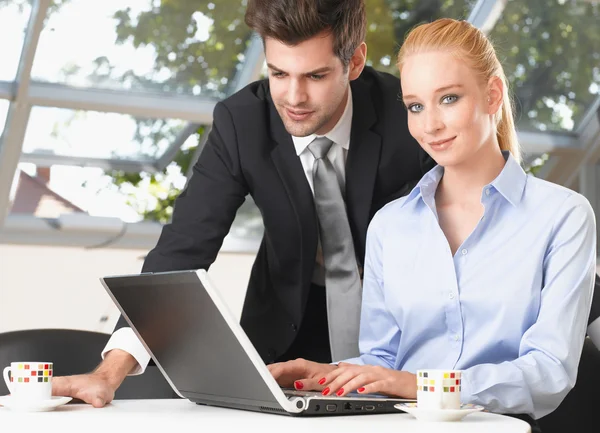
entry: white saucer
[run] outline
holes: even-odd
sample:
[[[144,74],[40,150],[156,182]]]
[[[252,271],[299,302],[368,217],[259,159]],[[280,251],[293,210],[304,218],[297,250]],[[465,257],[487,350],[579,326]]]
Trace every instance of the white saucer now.
[[[393,406],[396,408],[412,415],[420,421],[429,421],[433,422],[446,421],[458,421],[465,417],[468,414],[484,410],[484,407],[478,405],[468,404],[462,404],[460,409],[420,409],[417,407],[417,403],[400,403]]]
[[[13,399],[10,395],[0,396],[0,405],[15,411],[32,412],[41,412],[54,410],[57,407],[66,404],[73,399],[70,397],[52,396],[50,399],[37,402],[22,401]]]

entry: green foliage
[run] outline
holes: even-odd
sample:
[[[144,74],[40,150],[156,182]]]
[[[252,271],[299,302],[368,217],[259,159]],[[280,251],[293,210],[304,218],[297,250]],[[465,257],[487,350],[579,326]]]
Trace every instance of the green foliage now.
[[[366,42],[367,42],[368,63],[378,69],[398,76],[398,71],[396,67],[396,57],[401,44],[408,32],[417,25],[425,22],[429,22],[442,17],[449,17],[457,19],[466,19],[476,0],[366,0],[366,6],[368,22]]]
[[[549,158],[549,154],[545,153],[546,154],[543,154],[539,157],[534,159],[531,163],[527,164],[524,168],[525,172],[529,173],[535,176],[537,176],[539,172],[543,166],[548,160]]]
[[[131,43],[135,48],[152,46],[156,54],[154,68],[157,73],[168,71],[168,79],[159,79],[155,76],[137,76],[130,70],[124,78],[133,89],[197,95],[221,99],[227,96],[228,89],[232,88],[235,75],[244,59],[244,55],[251,33],[243,21],[247,0],[163,0],[159,2],[148,2],[153,6],[135,16],[129,7],[116,12],[114,16],[116,23],[117,44]],[[196,147],[178,151],[171,165],[160,173],[133,176],[120,172],[108,173],[114,178],[114,182],[122,192],[127,191],[128,203],[147,220],[167,222],[172,214],[174,201],[180,191],[171,183],[165,181],[167,171],[177,167],[184,176],[188,171],[196,152]],[[95,70],[99,80],[120,78],[111,76],[113,68],[106,68],[104,64],[109,60],[101,60]],[[143,186],[156,200],[156,207],[147,209],[145,200],[140,200],[136,191]],[[153,140],[157,142],[170,132],[166,125],[155,130]],[[211,23],[208,29],[198,28],[203,23]],[[196,136],[200,136],[205,127],[201,127]],[[140,135],[137,140],[149,139]],[[146,124],[157,121],[145,120]],[[137,121],[139,132],[141,121]]]
[[[109,172],[114,184],[127,198],[127,204],[137,211],[144,219],[164,223],[168,222],[172,215],[175,200],[181,191],[169,177],[175,175],[188,173],[196,155],[198,145],[180,149],[169,166],[157,173],[134,173],[119,171],[113,171]],[[153,207],[148,208],[148,203],[146,198],[140,195],[141,188],[146,193],[155,198],[156,202]],[[202,135],[205,130],[203,126],[196,131],[196,135]],[[168,174],[175,168],[176,173]]]
[[[135,17],[128,8],[115,13],[117,37],[117,43],[132,43],[134,47],[152,46],[156,52],[155,71],[167,69],[171,74],[169,79],[160,82],[147,77],[126,76],[132,87],[182,93],[200,92],[221,98],[225,97],[244,52],[250,33],[243,20],[247,0],[164,0],[157,5]],[[369,63],[382,70],[397,74],[393,58],[399,46],[398,42],[411,27],[421,22],[443,16],[465,17],[475,0],[367,0],[367,13],[370,23],[367,38]],[[166,222],[172,214],[174,200],[180,191],[171,184],[163,185],[165,172],[152,175],[113,172],[114,183],[123,191],[133,191],[143,185],[157,199],[155,208],[146,209],[134,192],[128,192],[129,202],[145,219]],[[193,17],[199,13],[212,20],[208,39],[201,41],[194,37],[198,31],[198,21]],[[172,164],[180,167],[182,173],[187,173],[194,151],[180,151]],[[249,200],[240,210],[238,217],[251,220],[260,216]],[[112,68],[105,66],[109,60],[98,58],[97,80],[101,81],[111,74]],[[156,139],[161,139],[159,130]]]
[[[498,50],[516,98],[517,114],[520,128],[540,131],[571,130],[577,125],[585,111],[600,92],[600,7],[598,3],[581,0],[543,0],[532,2],[520,0],[507,0],[506,7],[490,35]],[[148,9],[136,15],[128,7],[115,13],[116,44],[130,43],[135,47],[152,47],[156,56],[153,74],[138,76],[131,70],[117,77],[114,67],[106,57],[98,56],[92,78],[97,82],[120,80],[130,89],[192,95],[221,99],[227,96],[243,58],[250,34],[244,23],[246,0],[148,0]],[[477,0],[366,0],[367,14],[369,22],[367,35],[368,63],[381,70],[396,74],[395,58],[406,33],[417,24],[443,17],[466,19]],[[191,148],[180,151],[166,171],[155,174],[111,173],[115,185],[129,195],[131,203],[145,219],[167,222],[172,212],[173,201],[180,191],[167,181],[167,173],[177,168],[183,174],[187,173],[195,153]],[[168,122],[139,119],[136,140],[144,144],[142,154],[150,156],[161,141],[174,135]],[[149,208],[139,202],[136,191],[146,187],[156,198],[156,206]],[[545,159],[543,155],[526,169],[535,174]],[[59,7],[68,0],[55,0],[53,6]],[[10,3],[24,4],[28,0],[14,0]],[[255,212],[249,204],[246,211]],[[8,0],[0,0],[0,6]]]
[[[516,97],[519,128],[541,131],[573,130],[582,118],[586,110],[600,93],[600,4],[582,0],[541,0],[533,2],[510,0],[490,36],[496,47]]]
[[[135,48],[152,46],[156,54],[154,67],[156,71],[169,71],[170,77],[166,80],[147,80],[148,77],[130,76],[140,87],[169,92],[200,94],[221,98],[227,96],[227,90],[243,57],[251,33],[243,21],[246,4],[246,0],[163,0],[159,2],[148,2],[156,5],[134,17],[130,7],[115,13],[117,44],[131,43]],[[204,23],[211,23],[208,29],[198,27]]]

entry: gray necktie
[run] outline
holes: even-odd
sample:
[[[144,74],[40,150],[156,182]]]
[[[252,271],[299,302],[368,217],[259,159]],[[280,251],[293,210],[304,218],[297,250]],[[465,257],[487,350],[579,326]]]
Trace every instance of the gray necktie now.
[[[314,196],[319,225],[319,232],[325,267],[325,280],[327,295],[327,306],[332,362],[358,356],[358,341],[362,290],[362,286],[358,270],[353,241],[345,205],[334,167],[326,156],[333,143],[325,137],[318,137],[308,147],[315,158],[313,169]]]

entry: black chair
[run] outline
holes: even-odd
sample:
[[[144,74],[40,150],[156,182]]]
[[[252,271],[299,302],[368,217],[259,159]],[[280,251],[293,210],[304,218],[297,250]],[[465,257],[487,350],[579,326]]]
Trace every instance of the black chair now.
[[[54,376],[63,376],[87,373],[92,371],[101,361],[101,352],[110,338],[110,334],[82,330],[64,329],[34,329],[0,333],[0,365],[1,369],[16,361],[46,361],[54,363]],[[154,365],[150,365],[142,375],[128,376],[116,392],[115,399],[141,399],[178,398],[158,368]],[[0,383],[0,395],[5,395],[9,393],[3,379]]]
[[[600,386],[600,351],[588,337],[585,341],[579,366],[576,384],[556,410],[537,421],[542,433],[600,432],[600,421],[596,412],[599,408],[600,400],[598,393]]]

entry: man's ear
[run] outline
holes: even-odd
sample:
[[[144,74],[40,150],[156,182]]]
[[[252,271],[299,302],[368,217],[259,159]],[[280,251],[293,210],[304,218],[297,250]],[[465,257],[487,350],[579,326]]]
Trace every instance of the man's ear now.
[[[350,81],[354,80],[359,77],[363,70],[366,62],[367,46],[365,42],[362,42],[357,48],[354,53],[350,61],[348,66],[349,70],[349,79]]]
[[[496,76],[492,76],[488,81],[487,92],[487,100],[488,114],[495,115],[502,106],[503,101],[504,89],[504,85],[500,77]]]

